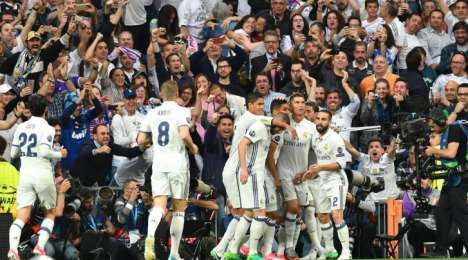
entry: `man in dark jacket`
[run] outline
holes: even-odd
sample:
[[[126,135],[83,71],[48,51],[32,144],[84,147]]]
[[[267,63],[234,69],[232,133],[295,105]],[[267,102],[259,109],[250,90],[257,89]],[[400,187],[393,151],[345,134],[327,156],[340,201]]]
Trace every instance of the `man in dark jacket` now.
[[[279,41],[280,39],[276,31],[269,30],[264,33],[264,42],[266,50],[266,54],[258,57],[253,58],[251,61],[251,80],[255,81],[257,74],[263,72],[267,74],[270,80],[271,84],[271,89],[274,91],[279,91],[286,83],[290,81],[291,62],[289,57],[283,54],[279,50]]]
[[[93,131],[93,140],[89,140],[82,146],[79,154],[71,170],[72,175],[79,178],[83,186],[91,186],[97,182],[100,187],[108,184],[112,170],[112,161],[113,155],[125,156],[131,158],[141,155],[143,151],[140,147],[126,148],[115,144],[111,142],[108,128],[104,125],[97,125]]]

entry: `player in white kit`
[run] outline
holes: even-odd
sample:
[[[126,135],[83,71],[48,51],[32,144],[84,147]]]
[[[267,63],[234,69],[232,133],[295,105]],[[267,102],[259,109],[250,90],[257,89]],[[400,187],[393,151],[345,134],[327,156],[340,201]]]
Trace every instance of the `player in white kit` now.
[[[249,255],[247,259],[250,260],[263,259],[258,252],[258,243],[265,233],[266,227],[269,222],[268,218],[266,217],[265,178],[266,171],[265,166],[271,140],[271,136],[270,132],[274,134],[284,130],[280,128],[273,126],[271,130],[259,120],[248,129],[246,134],[239,143],[238,149],[239,171],[237,175],[237,187],[241,194],[240,199],[243,209],[250,214],[254,216],[250,228]],[[275,116],[276,121],[281,121],[285,123],[289,123],[289,117],[284,114],[279,114]],[[225,260],[231,259],[225,254]],[[237,259],[235,253],[233,259]]]
[[[148,234],[145,243],[145,259],[155,259],[154,244],[154,235],[166,208],[168,196],[173,199],[173,215],[170,228],[171,240],[171,247],[169,259],[180,259],[178,251],[184,224],[185,211],[189,189],[189,166],[188,155],[186,151],[186,146],[192,154],[198,153],[198,148],[192,141],[189,130],[189,126],[190,114],[188,110],[178,105],[175,101],[178,96],[178,87],[176,82],[172,81],[166,81],[161,88],[161,96],[164,101],[162,105],[150,111],[145,118],[141,126],[137,141],[139,145],[146,146],[153,142],[153,170],[151,178],[153,201],[153,207],[150,211],[148,222]],[[132,208],[132,205],[127,204],[126,207]]]
[[[19,259],[17,248],[20,240],[22,229],[30,216],[31,210],[35,202],[37,197],[40,202],[40,206],[45,209],[45,217],[41,225],[38,242],[33,251],[34,254],[45,255],[44,247],[53,229],[54,224],[57,193],[55,183],[54,172],[52,166],[52,160],[67,157],[67,150],[62,148],[59,152],[52,149],[55,132],[54,127],[50,126],[45,119],[47,111],[48,102],[44,97],[37,95],[32,95],[29,100],[30,109],[32,116],[29,120],[19,125],[15,132],[12,143],[11,154],[11,158],[21,157],[20,179],[17,190],[17,217],[10,227],[9,236],[10,249],[8,255],[8,259]]]
[[[333,245],[333,228],[330,219],[330,212],[337,229],[338,236],[343,248],[339,259],[351,259],[351,253],[349,247],[349,232],[343,217],[343,212],[345,205],[348,186],[347,180],[344,171],[346,165],[345,150],[345,145],[343,139],[334,131],[330,129],[330,125],[332,114],[328,111],[319,111],[316,116],[315,123],[318,134],[312,141],[314,150],[317,157],[317,163],[310,166],[306,177],[311,179],[319,176],[321,183],[321,189],[313,189],[319,219],[322,232],[322,237],[325,243],[325,254],[321,255],[321,259],[330,258],[336,258],[338,255]]]
[[[276,135],[270,148],[270,154],[268,165],[274,175],[279,174],[287,212],[285,217],[286,247],[285,255],[291,258],[297,258],[297,254],[295,251],[294,241],[300,232],[300,227],[296,224],[300,223],[299,217],[301,207],[307,207],[311,198],[307,181],[303,182],[301,178],[308,169],[313,137],[317,135],[315,125],[311,122],[305,119],[305,98],[302,94],[294,93],[289,100],[291,115],[291,126],[295,128],[299,137],[295,140],[286,132],[279,136]],[[306,221],[309,230],[314,238],[312,241],[315,247],[320,247],[316,231],[315,219],[312,213]],[[275,168],[273,154],[278,148],[279,156]]]
[[[248,230],[252,219],[251,215],[245,215],[241,204],[239,191],[236,185],[232,185],[237,183],[237,174],[239,170],[239,161],[237,156],[238,150],[238,146],[241,140],[247,132],[248,128],[253,125],[256,121],[260,121],[266,125],[272,124],[286,129],[294,135],[296,135],[296,131],[287,124],[265,116],[263,111],[264,101],[263,97],[256,93],[253,93],[247,96],[247,105],[248,110],[236,121],[234,133],[229,157],[223,170],[223,181],[229,201],[232,204],[234,217],[229,224],[223,237],[216,247],[210,253],[211,258],[221,259],[228,246],[233,253],[237,253],[241,241],[245,234]]]

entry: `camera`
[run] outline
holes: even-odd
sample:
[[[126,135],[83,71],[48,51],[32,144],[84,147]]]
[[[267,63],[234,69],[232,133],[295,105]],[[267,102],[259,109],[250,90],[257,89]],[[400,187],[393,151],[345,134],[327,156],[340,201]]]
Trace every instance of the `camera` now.
[[[369,176],[363,175],[361,172],[348,169],[345,169],[346,174],[348,181],[351,186],[356,186],[361,188],[366,191],[376,193],[384,190],[385,186],[383,177],[378,177],[374,178]]]
[[[204,199],[214,198],[215,197],[216,189],[213,187],[205,183],[199,179],[195,178],[191,178],[190,180],[190,184],[189,188],[190,192],[194,192],[202,194]]]
[[[64,216],[69,217],[73,216],[81,206],[81,201],[79,198],[75,198],[74,200],[70,202],[64,207],[64,212],[63,210]]]

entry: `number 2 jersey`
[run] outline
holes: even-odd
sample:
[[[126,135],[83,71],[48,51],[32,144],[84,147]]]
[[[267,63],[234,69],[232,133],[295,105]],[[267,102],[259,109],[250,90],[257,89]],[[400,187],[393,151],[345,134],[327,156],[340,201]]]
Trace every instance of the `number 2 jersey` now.
[[[14,134],[11,153],[12,159],[20,155],[21,159],[21,167],[20,172],[26,172],[47,171],[52,174],[52,164],[51,160],[61,158],[61,152],[52,150],[55,132],[54,128],[48,124],[46,120],[40,117],[33,116],[27,121],[19,125]]]
[[[166,101],[162,105],[151,110],[146,116],[139,131],[147,133],[151,133],[153,145],[153,171],[164,172],[181,172],[188,171],[188,155],[186,151],[185,145],[179,133],[179,127],[185,126],[189,127],[190,114],[190,110],[180,106],[176,102],[170,101]]]

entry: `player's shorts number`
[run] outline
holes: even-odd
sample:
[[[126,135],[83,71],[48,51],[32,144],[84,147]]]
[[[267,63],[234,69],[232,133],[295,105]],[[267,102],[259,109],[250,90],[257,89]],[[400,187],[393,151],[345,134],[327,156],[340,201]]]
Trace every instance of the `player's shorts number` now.
[[[338,205],[338,197],[332,197],[332,207],[337,207]]]
[[[166,121],[164,121],[160,123],[158,127],[158,132],[159,134],[157,139],[158,143],[158,145],[162,146],[166,146],[169,142],[169,123]]]
[[[28,136],[26,133],[21,133],[19,136],[19,141],[20,141],[19,145],[21,148],[25,145],[27,145],[27,151],[25,155],[22,151],[22,156],[33,157],[37,157],[37,153],[36,152],[32,152],[32,148],[36,146],[37,144],[37,135],[35,134],[34,133]]]

